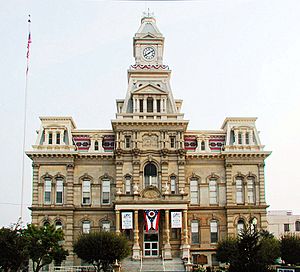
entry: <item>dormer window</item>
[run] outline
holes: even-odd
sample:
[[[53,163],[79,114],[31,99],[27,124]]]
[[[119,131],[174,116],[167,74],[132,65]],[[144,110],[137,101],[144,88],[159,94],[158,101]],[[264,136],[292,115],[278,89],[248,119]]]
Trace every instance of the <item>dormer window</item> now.
[[[203,141],[201,141],[201,151],[204,151],[205,149],[205,142]]]
[[[49,145],[53,143],[53,136],[52,132],[49,132],[48,137],[48,143]]]
[[[151,112],[149,113],[153,112],[153,98],[147,98],[147,112]]]

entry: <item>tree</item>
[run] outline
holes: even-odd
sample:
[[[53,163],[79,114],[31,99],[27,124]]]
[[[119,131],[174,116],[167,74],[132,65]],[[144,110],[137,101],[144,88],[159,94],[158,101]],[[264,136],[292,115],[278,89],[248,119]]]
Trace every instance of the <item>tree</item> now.
[[[104,272],[108,270],[116,260],[120,261],[126,257],[130,254],[130,249],[127,240],[124,236],[115,234],[115,233],[102,231],[100,232],[95,232],[87,234],[83,234],[78,238],[74,244],[74,251],[78,257],[88,263],[93,265],[98,272],[102,269]]]
[[[217,253],[217,259],[222,262],[230,263],[229,271],[236,272],[261,272],[268,271],[268,266],[273,263],[279,257],[280,253],[279,247],[279,243],[270,233],[264,232],[259,233],[258,231],[250,227],[242,232],[237,238],[232,238],[222,241],[218,244]]]
[[[32,224],[27,226],[27,229],[24,230],[24,235],[27,241],[27,248],[29,256],[33,263],[33,271],[37,272],[44,266],[49,264],[53,261],[58,262],[65,260],[67,255],[68,255],[68,251],[63,249],[62,243],[64,235],[61,229],[55,229],[56,226],[50,225],[39,227]]]
[[[28,253],[26,249],[26,241],[20,229],[1,228],[0,231],[0,268],[5,271],[16,271],[25,266],[28,262]]]
[[[290,234],[289,235],[285,235],[281,237],[280,245],[281,255],[282,260],[287,264],[295,265],[300,263],[300,237],[298,237],[293,234],[294,235]]]

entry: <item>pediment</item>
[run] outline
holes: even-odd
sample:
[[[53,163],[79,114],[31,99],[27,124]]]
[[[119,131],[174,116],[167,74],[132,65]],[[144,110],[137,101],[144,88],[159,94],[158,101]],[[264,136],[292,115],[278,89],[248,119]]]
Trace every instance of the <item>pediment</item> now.
[[[143,39],[147,39],[152,38],[150,39],[155,39],[158,37],[153,34],[149,32],[148,33],[142,36],[141,38]]]
[[[150,84],[140,87],[133,91],[133,94],[167,94],[164,90],[157,86]]]

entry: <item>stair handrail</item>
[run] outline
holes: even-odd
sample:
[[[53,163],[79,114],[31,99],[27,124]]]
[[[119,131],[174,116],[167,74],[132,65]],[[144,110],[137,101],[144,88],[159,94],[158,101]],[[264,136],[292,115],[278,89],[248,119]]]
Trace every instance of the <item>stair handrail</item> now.
[[[142,259],[142,255],[143,257],[142,253],[142,249],[140,252],[140,272],[142,271],[143,264]]]

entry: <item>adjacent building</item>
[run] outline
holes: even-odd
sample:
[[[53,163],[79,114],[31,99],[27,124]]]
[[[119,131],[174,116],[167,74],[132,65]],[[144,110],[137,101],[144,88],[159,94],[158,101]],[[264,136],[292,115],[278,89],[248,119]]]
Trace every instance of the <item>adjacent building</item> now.
[[[279,238],[284,235],[289,234],[293,234],[300,235],[300,215],[293,215],[292,211],[282,210],[275,210],[271,211],[268,211],[267,215],[268,227],[268,231],[274,234],[275,237]]]
[[[135,62],[128,70],[128,88],[124,99],[117,99],[116,104],[117,109],[116,118],[111,121],[112,130],[86,130],[78,129],[72,117],[41,117],[41,126],[38,131],[36,143],[27,154],[32,160],[33,176],[32,223],[39,225],[50,223],[62,228],[65,234],[65,246],[71,253],[65,264],[78,265],[82,262],[72,253],[72,243],[80,233],[86,233],[92,231],[114,231],[128,236],[132,249],[132,259],[137,260],[144,258],[160,258],[171,259],[177,257],[194,260],[200,254],[207,256],[209,265],[216,265],[215,250],[218,241],[227,236],[235,236],[241,229],[250,224],[260,229],[267,229],[265,193],[264,161],[271,154],[263,149],[255,123],[257,118],[234,117],[225,119],[219,130],[188,130],[188,122],[181,111],[182,101],[173,97],[170,81],[171,71],[163,62],[165,39],[157,27],[155,18],[148,14],[143,17],[139,28],[133,39],[133,53]],[[192,95],[194,90],[185,90]]]

